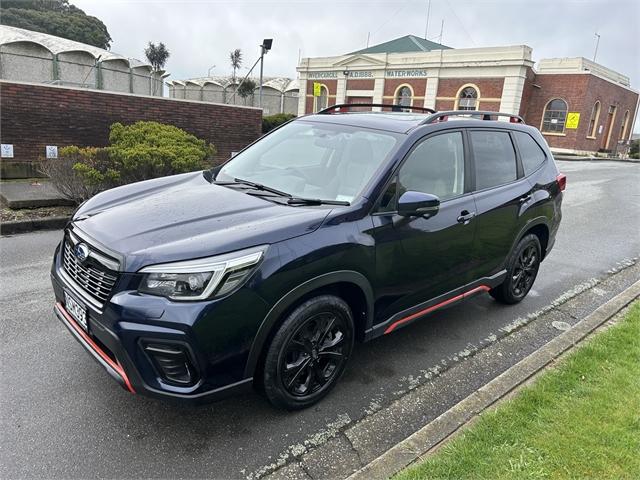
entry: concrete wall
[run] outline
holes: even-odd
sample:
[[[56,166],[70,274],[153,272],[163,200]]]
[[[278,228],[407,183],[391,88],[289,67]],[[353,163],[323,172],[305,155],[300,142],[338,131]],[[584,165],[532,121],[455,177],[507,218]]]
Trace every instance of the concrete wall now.
[[[34,82],[42,82],[54,80],[53,54],[45,48],[37,44],[28,42],[19,42],[0,46],[0,78],[10,80],[24,80],[29,77]]]
[[[232,151],[238,151],[261,135],[261,113],[259,109],[171,99],[38,84],[0,81],[0,103],[1,143],[14,144],[14,159],[2,159],[2,162],[32,162],[44,157],[46,145],[69,146],[105,146],[108,142],[110,124],[117,122],[130,124],[140,120],[155,121],[176,126],[215,145],[218,151],[216,161],[220,162],[229,158]]]
[[[100,63],[100,72],[102,79],[102,89],[117,92],[130,93],[131,83],[129,76],[129,66],[124,60],[107,60]]]

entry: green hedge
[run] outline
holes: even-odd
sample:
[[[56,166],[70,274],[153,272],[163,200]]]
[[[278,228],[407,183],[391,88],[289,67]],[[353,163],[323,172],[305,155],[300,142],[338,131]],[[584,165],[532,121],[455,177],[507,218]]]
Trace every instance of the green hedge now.
[[[262,133],[266,133],[272,130],[296,117],[296,115],[283,113],[263,117],[262,122]]]

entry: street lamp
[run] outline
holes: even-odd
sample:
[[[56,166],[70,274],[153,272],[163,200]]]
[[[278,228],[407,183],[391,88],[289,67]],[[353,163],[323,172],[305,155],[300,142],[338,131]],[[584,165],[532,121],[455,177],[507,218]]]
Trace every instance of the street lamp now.
[[[262,44],[260,46],[261,50],[260,65],[259,91],[259,107],[262,108],[262,95],[263,73],[263,69],[264,55],[272,48],[273,39],[264,39]]]
[[[217,65],[212,65],[208,70],[207,78],[208,77],[212,76],[211,75],[211,70],[215,68],[216,66]]]

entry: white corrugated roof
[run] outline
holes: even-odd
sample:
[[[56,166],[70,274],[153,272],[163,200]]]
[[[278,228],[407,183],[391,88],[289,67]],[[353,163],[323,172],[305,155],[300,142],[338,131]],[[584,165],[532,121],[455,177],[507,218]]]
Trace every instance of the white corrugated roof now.
[[[38,44],[50,51],[54,55],[60,53],[76,51],[82,51],[91,55],[95,58],[101,57],[101,61],[112,60],[121,60],[126,62],[131,67],[152,67],[149,63],[141,61],[137,59],[129,58],[119,54],[93,46],[63,38],[43,33],[4,25],[0,25],[0,46],[12,43],[21,42],[29,42]]]
[[[190,83],[198,85],[202,87],[207,83],[211,83],[222,86],[224,88],[234,83],[232,77],[228,76],[213,76],[209,77],[205,77],[179,80],[171,80],[166,83],[170,85],[178,85],[183,86]],[[269,87],[277,90],[283,92],[299,89],[299,81],[284,77],[265,77],[263,80],[263,87]],[[259,80],[257,77],[248,77],[257,84]],[[236,83],[240,82],[243,78],[236,78]]]

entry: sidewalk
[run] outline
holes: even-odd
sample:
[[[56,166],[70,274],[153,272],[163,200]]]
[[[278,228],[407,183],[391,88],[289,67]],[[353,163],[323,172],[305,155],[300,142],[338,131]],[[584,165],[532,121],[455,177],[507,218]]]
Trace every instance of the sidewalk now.
[[[47,179],[26,179],[22,180],[6,180],[0,181],[0,201],[3,205],[12,209],[45,207],[60,206],[74,206],[73,202],[63,197]]]

